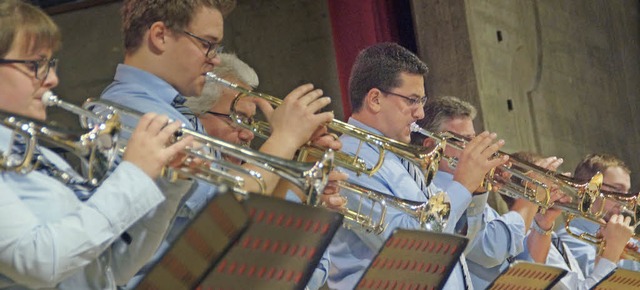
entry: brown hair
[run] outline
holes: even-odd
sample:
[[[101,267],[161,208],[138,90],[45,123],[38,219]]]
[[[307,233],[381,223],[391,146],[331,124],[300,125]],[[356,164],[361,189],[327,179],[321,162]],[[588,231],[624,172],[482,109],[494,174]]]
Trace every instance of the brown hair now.
[[[574,172],[574,176],[577,180],[586,181],[593,177],[597,172],[604,173],[608,168],[615,167],[620,167],[629,174],[631,171],[627,165],[621,160],[615,156],[610,154],[602,153],[588,154],[577,166]]]
[[[426,64],[419,59],[415,54],[403,47],[395,43],[378,43],[363,50],[358,54],[351,71],[349,82],[349,93],[352,107],[354,112],[359,112],[362,108],[364,99],[368,92],[373,88],[377,88],[383,90],[389,90],[393,88],[401,86],[400,73],[406,73],[426,76],[428,72],[428,68]]]
[[[203,7],[215,9],[219,10],[223,16],[227,15],[236,7],[236,0],[125,0],[122,9],[122,26],[124,37],[124,44],[126,52],[132,52],[139,48],[142,42],[142,38],[144,34],[151,26],[155,22],[162,21],[166,26],[175,31],[182,30],[189,25],[197,9]]]
[[[4,57],[15,44],[23,45],[24,51],[29,54],[34,53],[42,49],[48,48],[54,51],[58,51],[61,41],[59,29],[49,16],[45,14],[42,10],[28,3],[18,0],[4,0],[0,2],[0,57]],[[22,36],[22,40],[16,42],[18,35]]]
[[[428,131],[437,133],[441,131],[443,122],[453,119],[458,118],[466,117],[472,120],[476,117],[477,111],[475,107],[469,103],[453,96],[442,96],[428,99],[424,106],[423,110],[425,114],[424,118],[416,122],[420,127]],[[423,134],[417,133],[411,133],[411,141],[413,144],[422,145],[426,138]]]

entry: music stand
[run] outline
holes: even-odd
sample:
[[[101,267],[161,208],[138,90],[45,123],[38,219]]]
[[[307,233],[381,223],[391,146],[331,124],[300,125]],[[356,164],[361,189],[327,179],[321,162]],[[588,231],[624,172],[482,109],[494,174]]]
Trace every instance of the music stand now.
[[[183,231],[171,247],[134,289],[151,290],[169,289],[173,290],[193,289],[246,229],[250,221],[249,217],[242,204],[238,202],[233,193],[217,194]]]
[[[320,208],[316,208],[255,194],[251,194],[244,204],[248,210],[252,221],[250,225],[240,238],[197,288],[202,289],[304,289],[324,252],[336,231],[342,224],[343,215]]]
[[[640,289],[640,273],[636,271],[618,268],[610,273],[610,274],[595,285],[592,289],[600,290],[619,289]]]
[[[357,289],[441,289],[445,283],[466,246],[468,239],[456,235],[414,230],[397,229],[388,239],[358,283]]]
[[[508,289],[527,289],[532,290],[541,289],[539,290],[549,289],[555,285],[560,279],[566,275],[567,271],[563,269],[545,265],[517,260],[509,265],[509,267],[496,278],[487,289],[499,290]]]

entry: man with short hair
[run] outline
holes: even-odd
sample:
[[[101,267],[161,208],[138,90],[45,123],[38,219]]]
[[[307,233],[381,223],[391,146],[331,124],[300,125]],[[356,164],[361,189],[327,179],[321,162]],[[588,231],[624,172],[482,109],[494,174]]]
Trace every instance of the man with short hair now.
[[[394,43],[381,43],[369,47],[360,52],[353,66],[349,83],[349,91],[354,113],[349,120],[350,124],[377,134],[406,143],[410,143],[410,125],[424,117],[423,106],[426,99],[424,81],[428,68],[418,57],[406,49]],[[422,229],[421,225],[414,218],[389,205],[386,215],[387,229],[380,235],[342,228],[338,232],[329,247],[332,263],[332,267],[329,279],[329,287],[337,289],[353,289],[385,241],[396,228]],[[448,223],[444,231],[452,233],[455,224],[471,201],[471,193],[482,180],[483,176],[492,168],[507,161],[505,158],[492,159],[493,154],[503,145],[503,141],[494,142],[496,135],[484,132],[472,140],[460,158],[459,169],[449,187],[444,188],[451,201],[451,212]],[[372,176],[360,175],[350,172],[349,181],[382,193],[401,198],[419,202],[427,202],[432,193],[441,191],[435,185],[427,185],[422,174],[411,175],[408,170],[418,169],[415,165],[395,154],[386,152],[382,167]],[[357,153],[370,166],[376,163],[380,155],[380,149],[371,144],[360,144],[359,140],[353,137],[342,135],[343,151],[353,154]],[[463,274],[464,258],[457,264],[445,286],[446,289],[472,288]],[[348,206],[356,206],[357,197],[349,198]],[[343,190],[344,196],[349,194]]]
[[[508,264],[507,259],[515,256],[523,251],[523,241],[539,206],[525,200],[519,200],[511,207],[511,211],[501,215],[487,204],[488,193],[486,188],[480,186],[475,189],[472,203],[466,210],[465,214],[457,226],[457,232],[468,237],[470,241],[465,252],[474,287],[478,289],[484,289],[495,279]],[[470,139],[474,138],[476,134],[473,121],[477,113],[476,109],[471,104],[456,97],[446,96],[433,98],[427,101],[424,107],[425,118],[417,122],[423,129],[438,134],[446,132],[451,132]],[[445,189],[453,180],[457,169],[444,160],[440,162],[438,174],[434,177],[434,185]],[[412,136],[412,143],[425,146],[432,146],[435,140],[414,132]],[[452,158],[459,158],[461,151],[449,145],[445,150],[445,156]],[[544,165],[553,164],[554,170],[563,161],[555,158],[546,161]],[[463,146],[463,144],[453,144],[457,146]]]
[[[596,173],[601,172],[603,176],[602,190],[611,191],[621,193],[628,193],[631,187],[630,176],[630,170],[626,164],[614,155],[604,153],[588,154],[576,167],[574,174],[575,179],[583,181],[589,181]],[[557,232],[559,238],[566,244],[578,261],[585,277],[592,275],[596,259],[597,250],[595,246],[584,241],[574,237],[567,232],[565,228],[561,228]],[[589,233],[594,234],[599,231],[600,225],[581,218],[576,218],[571,222],[570,227],[571,231],[577,234],[583,233]],[[608,222],[613,214],[620,213],[620,208],[610,201],[606,201],[604,205],[604,211],[607,213],[604,217],[604,221]],[[619,267],[640,272],[640,263],[629,260],[621,260],[618,264]],[[635,243],[636,250],[638,241],[633,239],[629,242]]]

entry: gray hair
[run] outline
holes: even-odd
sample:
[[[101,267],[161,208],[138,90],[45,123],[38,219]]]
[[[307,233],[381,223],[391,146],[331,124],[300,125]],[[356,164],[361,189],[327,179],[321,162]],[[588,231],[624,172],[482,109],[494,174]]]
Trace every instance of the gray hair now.
[[[225,79],[232,78],[238,79],[242,83],[246,84],[252,88],[256,88],[259,84],[259,80],[255,70],[232,53],[220,53],[221,64],[214,67],[213,72],[220,77]],[[210,83],[205,83],[203,90],[202,95],[198,97],[188,97],[185,106],[189,107],[196,115],[199,115],[210,109],[220,97],[222,92],[222,88],[221,85]]]
[[[475,107],[468,102],[462,100],[456,97],[450,96],[443,96],[439,97],[431,98],[425,103],[424,110],[425,117],[417,122],[420,127],[432,132],[440,132],[443,122],[452,119],[466,117],[472,120],[476,117],[477,111]],[[412,133],[411,139],[413,144],[422,144],[425,138],[424,134]]]

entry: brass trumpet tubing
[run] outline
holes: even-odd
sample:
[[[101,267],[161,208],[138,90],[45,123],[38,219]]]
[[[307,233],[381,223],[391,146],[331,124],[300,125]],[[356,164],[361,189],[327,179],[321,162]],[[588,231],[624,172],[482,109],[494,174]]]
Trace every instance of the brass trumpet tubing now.
[[[574,232],[571,229],[570,224],[572,220],[578,217],[582,218],[581,216],[577,216],[574,214],[568,214],[565,224],[565,229],[568,234],[576,238],[584,241],[600,248],[606,247],[605,241],[601,238],[595,236],[594,234],[583,232],[579,234]],[[640,263],[640,253],[625,247],[623,251],[622,255],[626,259],[635,261]],[[632,238],[636,240],[640,240],[640,237],[637,232]],[[591,221],[601,225],[606,225],[600,220],[596,221],[592,220]]]
[[[12,130],[12,137],[9,144],[9,152],[3,152],[0,156],[0,172],[7,172],[7,171],[25,174],[33,170],[35,164],[31,163],[37,142],[36,139],[36,131],[31,120],[12,115],[4,111],[0,111],[0,117],[4,126]],[[19,159],[15,156],[10,156],[11,148],[16,141],[19,135],[21,139],[26,141],[24,154]]]
[[[219,166],[238,170],[244,174],[261,180],[261,175],[254,172],[239,167],[232,163],[219,160],[208,154],[214,154],[215,151],[234,157],[247,163],[258,167],[264,170],[278,175],[287,180],[307,193],[312,192],[322,192],[328,181],[328,174],[333,165],[333,151],[328,151],[322,159],[314,163],[309,162],[305,163],[287,160],[227,142],[217,138],[199,133],[182,127],[177,133],[178,138],[182,138],[188,136],[192,136],[195,143],[199,145],[199,154],[205,154],[196,156],[202,159],[211,162],[215,161]],[[124,117],[136,119],[143,115],[142,113],[105,100],[96,101],[92,100],[88,100],[83,107],[100,112],[101,118],[105,116],[118,115]],[[131,133],[132,128],[123,126]],[[256,180],[260,185],[262,181]],[[215,174],[213,171],[209,174]],[[204,151],[209,153],[201,153]]]
[[[423,172],[427,184],[429,184],[435,174],[444,146],[447,142],[442,142],[439,147],[430,150],[421,146],[417,146],[400,142],[362,129],[341,121],[334,119],[327,126],[329,130],[342,134],[346,134],[368,143],[373,144],[385,150],[380,150],[381,155],[376,164],[369,168],[362,168],[358,167],[366,163],[357,156],[342,156],[336,159],[336,164],[347,169],[354,168],[355,172],[364,173],[370,176],[380,169],[384,160],[384,152],[389,151],[398,155],[417,165]],[[283,101],[277,97],[248,90],[236,84],[223,79],[210,72],[206,74],[206,82],[216,82],[235,90],[241,93],[240,97],[245,96],[257,97],[265,100],[275,106],[281,105]],[[256,128],[251,128],[254,132],[265,136],[267,130],[259,129],[266,127],[263,122]],[[232,111],[239,99],[237,97],[232,106]],[[239,124],[244,123],[237,119]],[[239,114],[231,113],[237,117]]]

